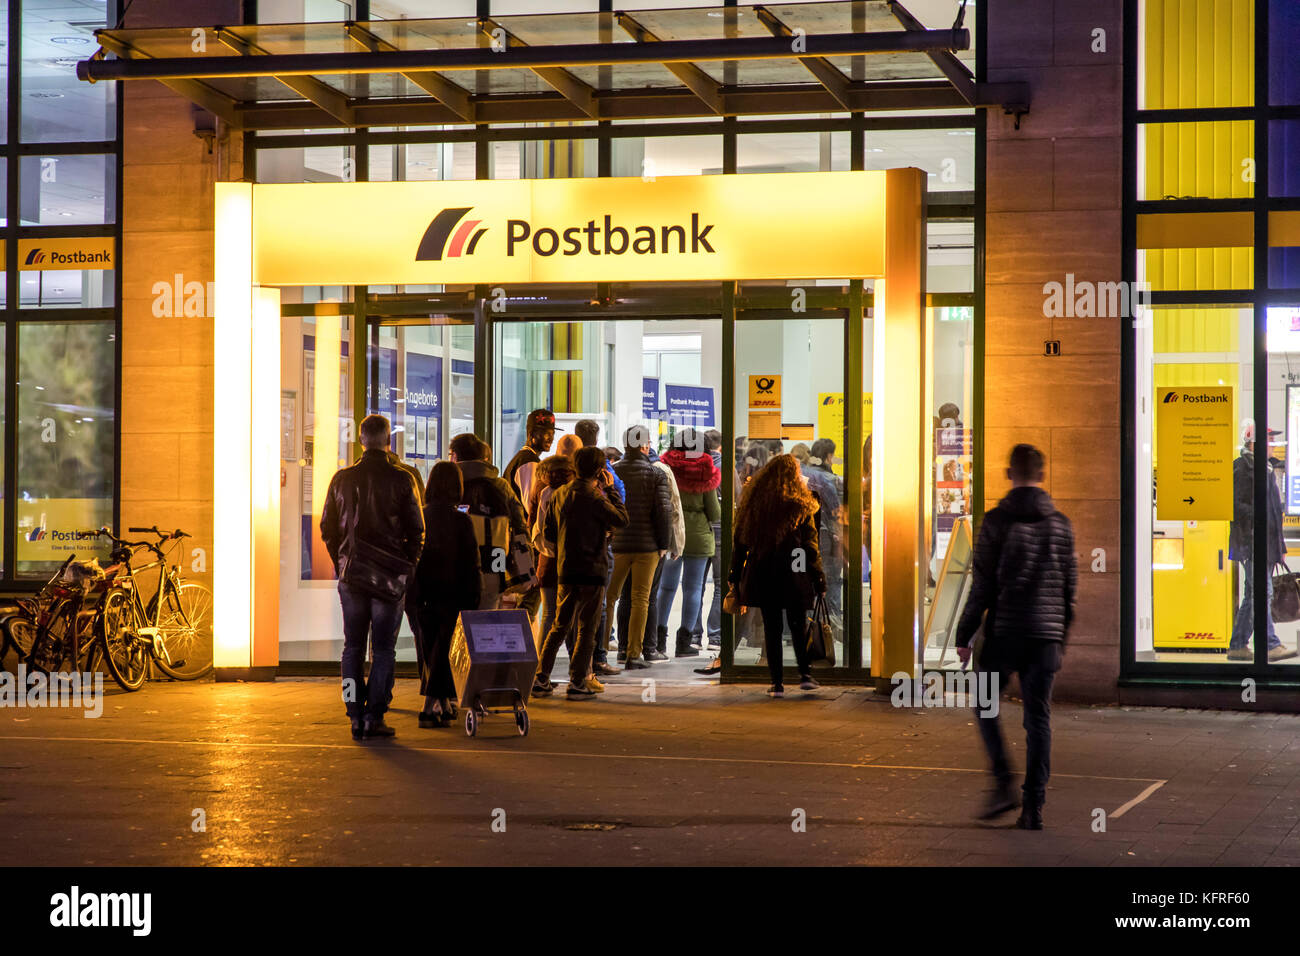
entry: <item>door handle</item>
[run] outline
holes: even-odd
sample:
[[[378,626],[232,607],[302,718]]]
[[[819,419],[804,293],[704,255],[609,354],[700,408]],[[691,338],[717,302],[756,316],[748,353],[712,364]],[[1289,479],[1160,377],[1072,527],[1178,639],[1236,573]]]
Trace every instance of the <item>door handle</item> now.
[[[1219,570],[1222,571],[1224,570],[1224,559],[1223,561],[1224,554],[1223,550],[1219,548],[1218,553],[1218,562]]]

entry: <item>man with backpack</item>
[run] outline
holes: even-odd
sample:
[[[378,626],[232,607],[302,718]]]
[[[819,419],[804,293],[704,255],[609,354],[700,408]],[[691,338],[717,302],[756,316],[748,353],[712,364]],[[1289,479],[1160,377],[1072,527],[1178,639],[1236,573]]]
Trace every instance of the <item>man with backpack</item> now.
[[[974,553],[972,587],[955,635],[958,655],[964,665],[972,660],[974,638],[982,623],[983,637],[976,668],[991,675],[995,694],[1012,672],[1018,675],[1024,710],[1023,723],[1027,738],[1023,809],[1015,825],[1020,829],[1041,830],[1046,786],[1050,771],[1050,707],[1053,684],[1061,665],[1076,602],[1077,567],[1072,526],[1042,487],[1046,463],[1041,452],[1029,444],[1018,444],[1012,450],[1007,475],[1014,487],[983,519]],[[979,818],[991,819],[1022,805],[1016,795],[996,712],[976,711],[976,723],[989,756],[996,784]]]
[[[450,458],[460,467],[464,484],[463,508],[473,522],[479,547],[482,580],[480,609],[495,610],[506,587],[507,558],[515,536],[526,536],[527,530],[524,508],[509,486],[487,459],[491,451],[483,441],[470,432],[454,436],[449,446]]]

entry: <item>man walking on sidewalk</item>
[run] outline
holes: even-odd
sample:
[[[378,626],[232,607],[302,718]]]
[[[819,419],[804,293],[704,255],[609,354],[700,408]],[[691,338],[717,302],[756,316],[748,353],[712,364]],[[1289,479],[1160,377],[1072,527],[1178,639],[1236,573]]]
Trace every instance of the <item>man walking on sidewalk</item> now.
[[[998,693],[1011,673],[1018,674],[1024,712],[1023,725],[1027,735],[1026,772],[1023,788],[1023,809],[1016,824],[1020,829],[1041,830],[1046,786],[1050,771],[1050,701],[1055,676],[1060,667],[1076,600],[1077,568],[1072,527],[1042,487],[1045,466],[1043,454],[1030,444],[1019,444],[1012,450],[1007,475],[1014,487],[984,518],[974,552],[972,589],[957,629],[956,640],[959,658],[965,665],[972,657],[972,641],[982,622],[984,635],[976,667],[991,676],[993,692]],[[1013,780],[996,714],[976,710],[976,723],[987,751],[996,785],[979,817],[989,820],[1020,805],[1014,790]]]
[[[344,645],[341,662],[344,699],[354,738],[394,736],[394,730],[384,722],[394,682],[395,650],[405,594],[422,551],[425,528],[415,479],[389,458],[390,424],[382,415],[369,415],[360,423],[360,438],[364,451],[358,462],[337,472],[329,484],[320,524],[321,535],[335,568],[344,624]],[[364,661],[368,636],[373,656],[368,685],[364,673]]]

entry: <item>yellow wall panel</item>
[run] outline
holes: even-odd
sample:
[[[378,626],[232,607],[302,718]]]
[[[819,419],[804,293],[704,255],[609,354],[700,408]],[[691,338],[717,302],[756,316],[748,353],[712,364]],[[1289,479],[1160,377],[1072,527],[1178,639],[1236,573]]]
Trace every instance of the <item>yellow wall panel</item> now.
[[[1139,106],[1145,109],[1244,106],[1253,105],[1254,31],[1254,0],[1146,0],[1142,5],[1143,39],[1142,93]]]

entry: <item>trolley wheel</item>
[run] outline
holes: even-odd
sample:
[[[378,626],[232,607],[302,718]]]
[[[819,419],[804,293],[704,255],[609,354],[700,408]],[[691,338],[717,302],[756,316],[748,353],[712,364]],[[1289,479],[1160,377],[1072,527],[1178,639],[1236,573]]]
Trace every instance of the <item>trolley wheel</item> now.
[[[467,735],[472,737],[476,735],[478,723],[478,716],[473,708],[466,710],[465,721],[465,731]]]
[[[515,718],[519,734],[522,736],[527,736],[529,732],[530,724],[529,716],[526,710],[519,710],[515,712]]]

